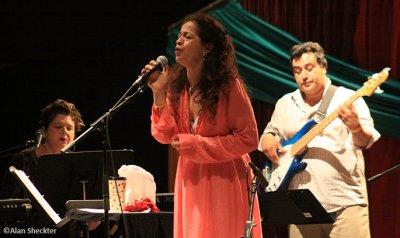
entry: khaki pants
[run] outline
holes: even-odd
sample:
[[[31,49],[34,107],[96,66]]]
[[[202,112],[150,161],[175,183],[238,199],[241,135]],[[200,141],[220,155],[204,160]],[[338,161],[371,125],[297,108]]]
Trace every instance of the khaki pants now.
[[[368,213],[368,206],[354,206],[348,207],[338,212],[337,217],[333,224],[323,224],[301,225],[289,225],[289,237],[292,238],[370,238],[369,220]]]

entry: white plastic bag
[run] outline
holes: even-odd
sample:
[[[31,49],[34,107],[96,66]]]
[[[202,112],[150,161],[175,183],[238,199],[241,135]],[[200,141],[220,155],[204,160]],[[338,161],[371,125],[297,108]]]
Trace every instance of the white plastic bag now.
[[[126,177],[125,194],[125,205],[134,203],[136,199],[149,198],[155,205],[156,199],[156,185],[152,174],[140,167],[135,165],[123,165],[118,171],[119,177]]]

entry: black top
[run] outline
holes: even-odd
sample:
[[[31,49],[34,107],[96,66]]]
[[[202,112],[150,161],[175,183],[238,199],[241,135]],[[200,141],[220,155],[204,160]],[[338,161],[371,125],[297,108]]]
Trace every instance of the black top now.
[[[17,176],[11,173],[8,168],[7,168],[3,176],[1,190],[1,199],[14,199],[29,198],[33,203],[33,200],[29,193],[24,187],[17,177]],[[33,184],[35,179],[33,175],[35,173],[33,172],[38,166],[38,158],[35,152],[35,147],[31,147],[20,152],[13,156],[9,163],[9,167],[13,165],[16,169],[24,171]],[[39,209],[33,204],[32,218],[31,223],[34,227],[42,227],[44,226],[49,227],[53,224],[51,221],[43,211]]]
[[[31,147],[20,152],[13,156],[3,176],[0,194],[0,199],[19,198],[28,198],[29,196],[15,175],[11,173],[8,169],[10,166],[14,166],[16,169],[24,171],[27,176],[29,176],[30,180],[34,183],[34,179],[32,176],[32,172],[38,165],[38,158],[35,152],[35,147]]]

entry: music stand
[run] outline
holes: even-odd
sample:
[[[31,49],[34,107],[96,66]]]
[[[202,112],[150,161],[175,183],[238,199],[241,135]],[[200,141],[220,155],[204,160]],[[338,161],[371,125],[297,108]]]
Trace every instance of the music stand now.
[[[10,172],[14,174],[18,179],[20,183],[24,186],[25,190],[28,191],[31,196],[34,200],[36,205],[41,208],[50,220],[54,223],[57,228],[61,228],[62,227],[70,221],[70,219],[68,218],[61,219],[61,218],[54,210],[49,204],[44,197],[42,197],[40,193],[25,173],[24,171],[16,169],[13,165],[9,167]]]
[[[88,151],[54,154],[50,154],[42,155],[38,160],[38,166],[32,172],[35,185],[40,192],[57,213],[65,215],[66,203],[69,200],[96,199],[102,199],[103,169],[103,163],[104,151]],[[109,159],[108,172],[109,176],[119,176],[113,172],[113,167],[117,170],[123,165],[128,165],[133,163],[134,154],[132,150],[115,150],[107,152],[110,159],[112,153],[114,160],[114,167]],[[85,181],[85,186],[83,186],[82,181]],[[84,192],[83,187],[86,188]]]
[[[263,222],[273,224],[316,224],[333,223],[333,220],[330,216],[311,192],[309,189],[301,189],[299,190],[293,190],[259,193],[258,195],[261,214],[263,218]]]

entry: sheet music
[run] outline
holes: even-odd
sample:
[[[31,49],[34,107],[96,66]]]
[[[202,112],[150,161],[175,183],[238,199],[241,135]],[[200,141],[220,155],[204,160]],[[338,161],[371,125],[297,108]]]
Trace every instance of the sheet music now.
[[[59,217],[59,216],[49,204],[43,197],[37,189],[32,183],[24,171],[16,169],[14,166],[10,166],[12,167],[9,167],[10,172],[14,173],[28,190],[29,190],[36,200],[49,216],[53,221],[56,225],[57,224],[63,220]]]
[[[104,209],[87,208],[79,208],[78,210],[87,212],[91,213],[100,214],[104,214]],[[142,211],[132,212],[127,211],[123,211],[123,213],[150,213],[151,209],[150,208]],[[109,213],[121,214],[121,212],[117,211],[113,211],[109,210]]]

